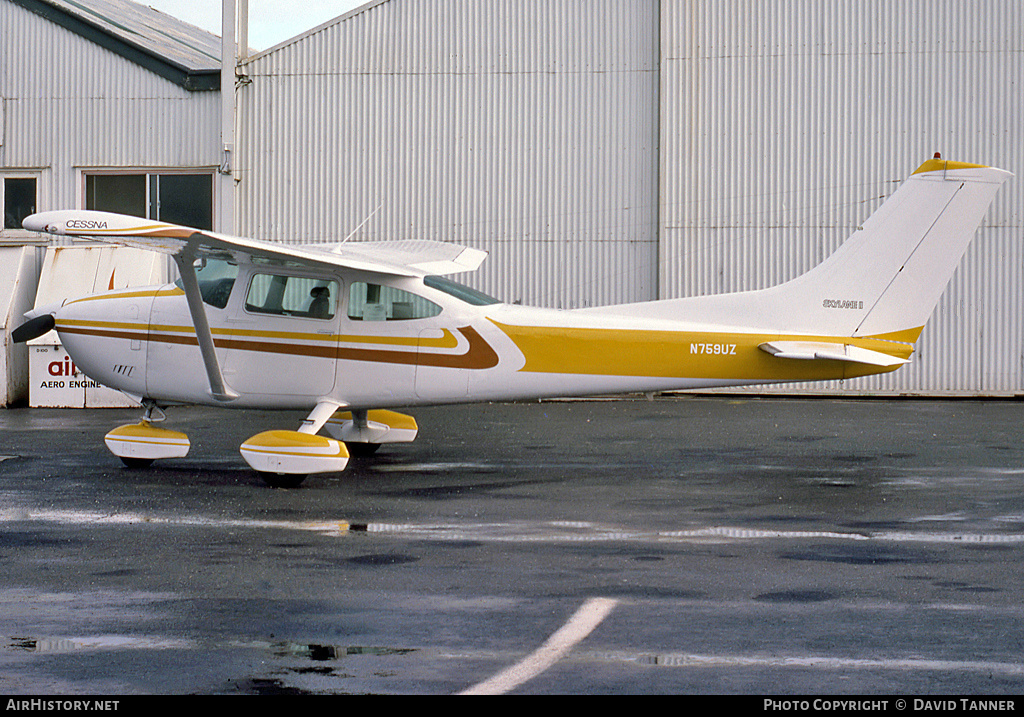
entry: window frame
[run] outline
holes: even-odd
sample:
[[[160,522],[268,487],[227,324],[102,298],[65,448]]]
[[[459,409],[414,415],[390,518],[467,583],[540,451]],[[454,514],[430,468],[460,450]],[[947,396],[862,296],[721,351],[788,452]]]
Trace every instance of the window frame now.
[[[22,169],[0,169],[0,206],[6,207],[6,179],[31,179],[35,181],[35,212],[44,211],[40,204],[40,199],[43,194],[43,174],[40,170]],[[34,243],[45,244],[49,243],[49,237],[40,238],[37,233],[20,228],[6,228],[0,225],[0,244],[15,243],[19,244]]]
[[[210,176],[211,188],[210,200],[211,226],[208,230],[203,227],[193,227],[210,231],[218,231],[219,186],[217,168],[208,166],[190,167],[123,167],[119,168],[97,167],[80,168],[80,194],[79,207],[85,209],[88,205],[88,178],[99,176],[143,176],[145,189],[144,203],[146,208],[146,218],[156,221],[167,221],[157,216],[149,216],[155,207],[159,216],[159,203],[152,198],[153,187],[158,182],[157,177],[165,175]]]
[[[336,322],[345,309],[345,291],[346,283],[339,277],[328,274],[318,274],[291,270],[287,267],[276,266],[272,264],[258,264],[251,267],[244,278],[245,288],[239,299],[242,313],[249,317],[258,318],[268,318],[287,320],[302,320],[319,322],[321,324]],[[280,276],[320,283],[335,284],[337,288],[334,304],[334,313],[327,317],[321,317],[283,312],[284,293],[282,297],[282,314],[250,308],[249,297],[258,276]],[[243,277],[239,276],[236,280],[237,285]]]
[[[350,281],[345,296],[345,305],[343,314],[349,322],[361,324],[386,324],[392,322],[424,321],[442,316],[446,311],[446,306],[417,291],[419,287],[407,288],[386,283],[381,283],[360,279]],[[362,312],[359,316],[352,316],[352,291],[360,284],[367,286],[376,286],[383,290],[389,290],[393,292],[399,292],[437,309],[433,313],[406,317],[386,316],[382,319],[366,319],[365,308],[366,304],[364,301]],[[390,303],[392,311],[395,303],[393,299]]]

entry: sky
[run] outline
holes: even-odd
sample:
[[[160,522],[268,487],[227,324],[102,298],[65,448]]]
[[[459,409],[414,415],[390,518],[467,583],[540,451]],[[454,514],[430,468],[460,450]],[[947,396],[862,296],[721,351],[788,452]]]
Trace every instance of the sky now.
[[[309,30],[364,4],[368,0],[307,0],[300,2],[293,0],[249,0],[249,46],[257,50],[264,50]],[[140,4],[146,5],[220,36],[221,32],[221,0],[134,0]]]

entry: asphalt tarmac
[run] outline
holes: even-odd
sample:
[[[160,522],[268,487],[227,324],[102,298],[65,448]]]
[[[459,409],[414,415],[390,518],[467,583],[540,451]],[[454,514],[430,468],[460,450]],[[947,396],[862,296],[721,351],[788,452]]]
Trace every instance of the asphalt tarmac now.
[[[1024,487],[1023,404],[1012,401],[835,400],[683,397],[675,398],[440,407],[414,411],[421,428],[419,440],[353,461],[344,473],[310,477],[298,490],[271,490],[243,464],[237,445],[260,430],[298,427],[300,414],[171,409],[167,426],[191,435],[191,455],[143,470],[125,469],[102,445],[106,430],[139,419],[138,410],[0,409],[0,694],[415,694],[500,693],[826,695],[1010,695],[1024,693]]]

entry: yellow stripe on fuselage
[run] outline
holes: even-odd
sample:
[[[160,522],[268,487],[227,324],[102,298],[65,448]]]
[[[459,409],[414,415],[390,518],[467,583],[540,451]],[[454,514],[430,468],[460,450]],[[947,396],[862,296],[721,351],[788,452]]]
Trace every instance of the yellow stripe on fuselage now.
[[[68,301],[66,305],[92,301],[111,300],[133,298],[145,298],[163,296],[184,296],[184,292],[175,286],[170,288],[140,290],[125,290],[118,292],[106,292],[99,294],[83,297]]]
[[[758,347],[765,342],[786,340],[801,341],[817,341],[853,345],[905,359],[913,353],[913,345],[901,341],[921,333],[918,329],[877,337],[862,338],[743,333],[521,326],[494,323],[513,341],[525,357],[524,372],[556,374],[767,381],[804,381],[855,377],[894,370],[897,366],[883,367],[833,360],[806,361],[776,358]]]

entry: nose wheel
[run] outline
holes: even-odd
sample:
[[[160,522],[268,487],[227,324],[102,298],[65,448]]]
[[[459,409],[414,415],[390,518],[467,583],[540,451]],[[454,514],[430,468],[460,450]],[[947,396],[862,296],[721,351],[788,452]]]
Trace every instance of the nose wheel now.
[[[148,400],[143,403],[145,409],[144,416],[139,423],[122,425],[109,432],[105,437],[105,442],[109,450],[120,459],[129,468],[146,468],[158,459],[186,457],[190,449],[190,442],[186,434],[153,425],[166,419],[162,409],[153,402]]]

